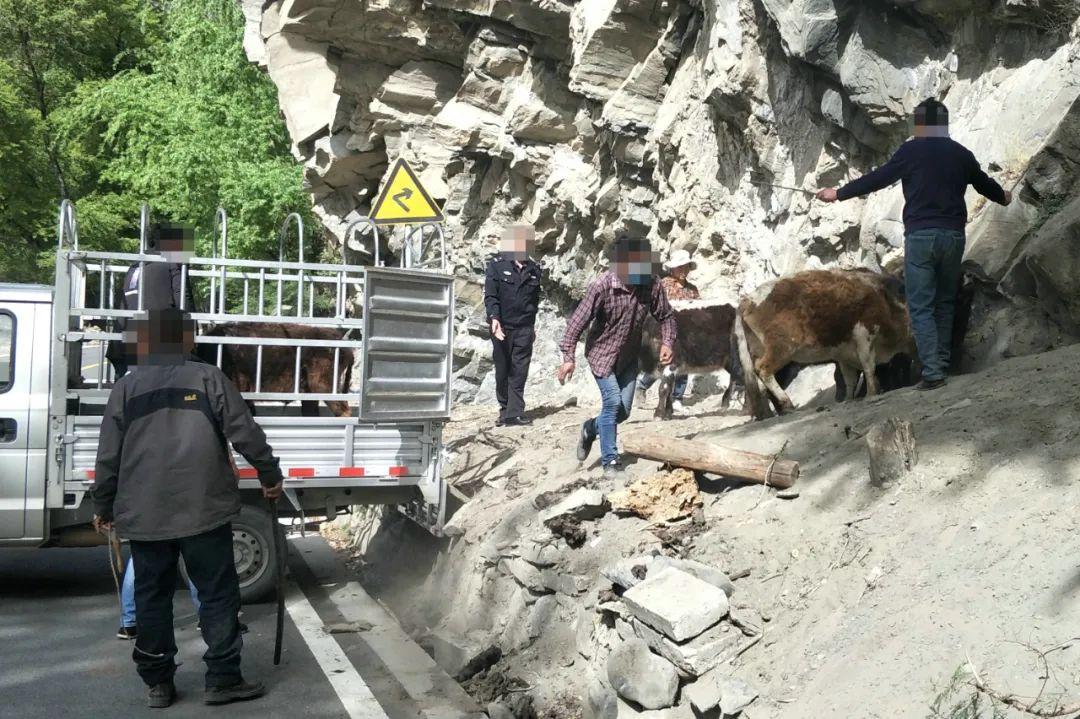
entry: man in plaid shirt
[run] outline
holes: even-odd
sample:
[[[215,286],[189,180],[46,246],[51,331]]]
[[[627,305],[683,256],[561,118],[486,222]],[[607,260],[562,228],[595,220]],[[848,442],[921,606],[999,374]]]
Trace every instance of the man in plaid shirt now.
[[[559,383],[565,383],[575,372],[575,353],[578,340],[591,322],[584,353],[601,392],[602,407],[599,415],[583,423],[577,450],[578,461],[585,461],[598,435],[601,446],[601,462],[605,476],[616,476],[621,470],[617,448],[617,424],[628,418],[633,404],[643,321],[650,312],[661,326],[662,346],[659,360],[663,364],[671,363],[677,330],[674,315],[661,284],[657,277],[658,263],[648,240],[624,236],[618,238],[612,248],[612,268],[591,282],[584,298],[570,318],[560,346],[564,361],[558,371]]]

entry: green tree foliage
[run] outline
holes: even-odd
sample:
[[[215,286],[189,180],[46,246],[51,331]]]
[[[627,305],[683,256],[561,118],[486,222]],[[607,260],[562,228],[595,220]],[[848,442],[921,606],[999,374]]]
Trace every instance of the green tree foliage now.
[[[0,224],[5,253],[0,253],[0,280],[48,279],[59,199],[69,197],[77,204],[82,244],[103,249],[132,248],[137,243],[139,207],[147,201],[158,218],[194,225],[206,252],[215,209],[222,205],[229,213],[229,255],[249,257],[277,257],[277,230],[287,213],[311,206],[303,192],[301,170],[293,160],[271,81],[247,61],[242,49],[243,16],[232,0],[0,0]]]
[[[138,66],[155,40],[155,15],[144,0],[0,0],[0,162],[4,166],[0,171],[0,237],[5,245],[0,257],[0,279],[40,279],[42,273],[35,267],[34,258],[54,241],[52,227],[58,201],[64,197],[77,197],[95,182],[94,159],[67,152],[57,137],[56,115],[70,101],[77,87],[85,80],[109,76],[119,70]]]
[[[302,191],[301,170],[290,157],[288,136],[279,115],[273,83],[245,58],[241,43],[243,17],[236,2],[228,0],[181,0],[170,6],[164,17],[164,40],[150,58],[148,71],[138,68],[122,71],[105,80],[84,83],[77,91],[77,101],[65,111],[61,125],[64,138],[90,155],[104,157],[98,188],[79,200],[80,215],[100,219],[104,228],[115,213],[135,217],[142,202],[150,203],[156,215],[198,227],[203,243],[208,242],[216,207],[223,206],[229,213],[229,255],[247,257],[277,257],[277,231],[286,214],[310,206]]]

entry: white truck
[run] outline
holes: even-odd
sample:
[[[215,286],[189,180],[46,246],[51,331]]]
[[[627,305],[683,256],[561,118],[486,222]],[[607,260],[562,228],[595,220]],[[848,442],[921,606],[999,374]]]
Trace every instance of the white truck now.
[[[231,344],[257,345],[256,389],[244,397],[258,406],[257,416],[285,474],[285,500],[278,503],[283,516],[303,519],[308,515],[331,517],[353,505],[393,504],[438,535],[445,519],[446,491],[440,471],[441,429],[449,417],[454,303],[452,278],[443,271],[444,259],[419,261],[442,241],[440,228],[414,228],[399,268],[378,267],[378,235],[373,224],[375,266],[310,263],[303,259],[303,227],[297,215],[285,221],[278,262],[227,258],[226,216],[219,210],[212,256],[191,258],[184,267],[183,280],[195,290],[197,306],[208,311],[191,313],[201,327],[223,323],[251,324],[251,328],[286,323],[335,328],[345,336],[339,341],[300,340],[277,337],[197,337],[197,342],[218,344],[218,362]],[[139,254],[91,251],[79,248],[74,206],[66,202],[61,206],[54,286],[0,284],[0,546],[70,547],[103,544],[105,539],[90,528],[95,461],[101,413],[115,377],[104,355],[105,342],[122,338],[111,323],[136,313],[113,307],[114,290],[131,265],[165,261],[145,248],[149,213],[144,207],[142,242]],[[235,454],[244,509],[233,525],[235,561],[244,600],[255,601],[272,589],[277,565],[268,514],[253,469]],[[335,385],[330,393],[305,392],[299,381],[306,347],[333,348],[335,373],[344,347],[359,357],[352,388]],[[260,380],[264,350],[295,355],[296,383],[292,392],[263,392]],[[300,416],[296,409],[301,400],[349,402],[352,416]],[[286,261],[283,241],[291,225],[300,231],[298,261]]]

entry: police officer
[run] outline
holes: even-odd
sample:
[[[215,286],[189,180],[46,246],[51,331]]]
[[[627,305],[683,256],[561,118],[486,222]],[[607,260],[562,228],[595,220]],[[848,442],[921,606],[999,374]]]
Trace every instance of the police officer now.
[[[155,223],[150,228],[147,239],[146,254],[161,254],[167,262],[134,263],[126,272],[122,284],[115,289],[113,308],[123,310],[157,310],[173,307],[192,312],[196,310],[190,278],[183,278],[183,266],[194,253],[193,235],[183,227]],[[124,351],[124,343],[110,340],[105,354],[113,366],[117,380],[127,372],[129,363]],[[115,331],[122,333],[126,327],[126,319],[118,318],[114,322]],[[139,301],[140,287],[143,295],[141,305]]]
[[[214,366],[193,360],[194,322],[176,307],[140,314],[125,333],[128,354],[135,359],[133,370],[116,381],[109,397],[101,423],[94,491],[94,526],[100,531],[114,528],[120,537],[128,539],[137,568],[134,587],[137,630],[133,655],[140,676],[149,688],[148,706],[167,707],[175,700],[176,643],[173,628],[172,605],[180,555],[200,597],[200,629],[208,649],[203,658],[207,666],[204,703],[221,704],[263,695],[263,684],[246,682],[241,673],[241,630],[237,616],[240,606],[239,582],[234,568],[231,522],[240,512],[241,499],[228,448],[228,442],[256,468],[265,498],[276,499],[283,489],[279,463],[236,387]]]
[[[531,258],[535,248],[535,231],[530,225],[519,224],[506,228],[500,243],[500,252],[488,261],[485,274],[485,305],[492,336],[493,354],[496,376],[496,395],[501,408],[497,425],[526,426],[533,422],[525,416],[524,390],[530,365],[535,334],[534,328],[540,294],[541,266]]]

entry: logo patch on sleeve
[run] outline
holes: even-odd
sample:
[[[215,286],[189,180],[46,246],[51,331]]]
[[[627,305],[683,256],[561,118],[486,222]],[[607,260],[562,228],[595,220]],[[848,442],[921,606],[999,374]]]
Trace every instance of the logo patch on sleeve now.
[[[187,394],[189,395],[185,395],[184,400],[187,401],[196,401],[198,395],[194,394]]]

